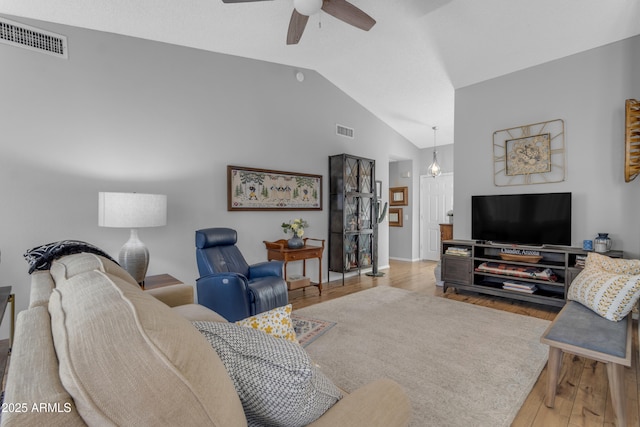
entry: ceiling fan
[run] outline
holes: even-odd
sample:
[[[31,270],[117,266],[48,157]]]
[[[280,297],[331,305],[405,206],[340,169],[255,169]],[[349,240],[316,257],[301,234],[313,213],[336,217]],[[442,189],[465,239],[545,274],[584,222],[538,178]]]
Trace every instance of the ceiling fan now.
[[[287,45],[296,44],[300,41],[310,15],[311,16],[321,10],[357,28],[367,31],[375,25],[376,21],[360,9],[345,0],[294,0],[294,9],[291,17],[287,34]],[[266,0],[221,0],[225,3],[237,3],[261,1]]]

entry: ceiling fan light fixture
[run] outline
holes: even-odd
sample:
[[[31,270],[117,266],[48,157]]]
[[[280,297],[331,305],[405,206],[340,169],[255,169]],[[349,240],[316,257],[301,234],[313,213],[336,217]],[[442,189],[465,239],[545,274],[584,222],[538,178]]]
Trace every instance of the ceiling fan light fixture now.
[[[323,0],[294,0],[294,7],[298,13],[303,14],[301,15],[309,16],[313,15],[317,13],[321,10],[323,4]]]

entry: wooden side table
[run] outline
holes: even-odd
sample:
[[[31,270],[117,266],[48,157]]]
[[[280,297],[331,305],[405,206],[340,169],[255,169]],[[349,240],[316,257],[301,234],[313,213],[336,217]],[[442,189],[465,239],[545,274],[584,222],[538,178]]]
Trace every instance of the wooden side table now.
[[[273,242],[264,241],[267,251],[267,257],[269,261],[274,260],[284,261],[284,272],[288,287],[288,291],[300,288],[305,288],[309,286],[317,286],[321,296],[322,291],[322,257],[325,243],[324,239],[304,238],[304,247],[297,249],[292,249],[287,247],[287,240],[283,239]],[[319,263],[318,270],[318,283],[304,280],[290,280],[287,271],[287,263],[293,261],[303,261],[303,276],[306,276],[306,259],[317,258]],[[309,245],[307,241],[314,241],[321,242],[321,246],[313,245]]]
[[[159,274],[159,275],[146,276],[141,289],[145,290],[157,288],[179,284],[183,284],[183,282],[177,279],[169,274]]]

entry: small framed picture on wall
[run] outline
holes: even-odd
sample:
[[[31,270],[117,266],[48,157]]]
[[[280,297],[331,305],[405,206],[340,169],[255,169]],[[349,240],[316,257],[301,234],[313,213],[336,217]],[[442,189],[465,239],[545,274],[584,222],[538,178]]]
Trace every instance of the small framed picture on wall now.
[[[402,219],[403,220],[402,208],[389,208],[388,218],[389,220],[389,226],[400,227],[404,226],[403,225]]]
[[[389,189],[389,206],[407,206],[408,202],[408,187],[394,187]]]

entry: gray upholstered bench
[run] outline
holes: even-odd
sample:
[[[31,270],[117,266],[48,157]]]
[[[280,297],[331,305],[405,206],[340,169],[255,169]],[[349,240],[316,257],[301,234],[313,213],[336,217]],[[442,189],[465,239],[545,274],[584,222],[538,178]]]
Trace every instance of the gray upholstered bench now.
[[[581,304],[574,301],[568,301],[541,337],[541,342],[550,346],[549,350],[547,394],[545,400],[545,406],[552,408],[554,404],[558,379],[560,371],[563,352],[569,353],[595,360],[606,364],[607,373],[614,412],[618,422],[618,426],[626,426],[627,420],[625,412],[624,385],[624,367],[631,367],[632,335],[632,319],[630,314],[620,322],[615,322],[605,319]]]

